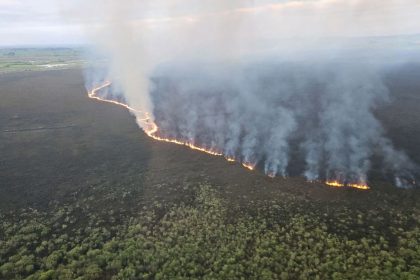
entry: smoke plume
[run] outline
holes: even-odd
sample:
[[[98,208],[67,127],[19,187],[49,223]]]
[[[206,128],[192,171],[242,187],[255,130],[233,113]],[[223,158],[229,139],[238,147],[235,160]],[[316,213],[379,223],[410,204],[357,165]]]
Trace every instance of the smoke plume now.
[[[91,80],[90,88],[109,77],[115,84],[114,96],[123,91],[124,97],[117,97],[139,111],[148,113],[149,121],[156,124],[155,136],[193,144],[223,154],[226,158],[239,161],[251,168],[258,166],[269,176],[288,176],[291,172],[292,151],[297,150],[305,165],[298,172],[310,180],[336,180],[346,183],[367,183],[373,157],[379,157],[383,168],[394,175],[397,184],[404,187],[410,180],[414,165],[404,153],[395,149],[372,110],[388,101],[389,93],[384,81],[383,68],[415,58],[409,45],[395,43],[397,36],[412,33],[420,29],[420,5],[416,0],[400,1],[324,0],[302,1],[232,1],[212,0],[196,1],[188,0],[122,1],[109,0],[79,3],[83,10],[75,13],[75,6],[63,5],[63,10],[69,17],[82,23],[98,49],[109,58],[109,72]],[[144,114],[135,112],[139,125],[146,131],[151,128],[144,121]]]

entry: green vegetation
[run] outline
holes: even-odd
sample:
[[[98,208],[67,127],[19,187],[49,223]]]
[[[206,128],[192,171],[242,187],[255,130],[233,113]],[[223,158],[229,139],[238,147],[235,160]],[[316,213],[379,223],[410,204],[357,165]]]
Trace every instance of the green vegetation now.
[[[283,201],[249,202],[248,206],[234,205],[225,201],[215,187],[203,185],[194,187],[188,202],[174,202],[170,205],[156,201],[136,213],[129,214],[120,209],[104,208],[101,212],[94,209],[95,200],[93,196],[75,200],[64,205],[52,204],[49,211],[26,209],[1,214],[0,240],[0,278],[9,279],[326,279],[420,279],[419,215],[416,209],[406,210],[391,209],[385,212],[355,210],[343,204],[333,208],[329,205],[290,198]],[[125,193],[114,194],[112,199],[123,200]]]
[[[0,48],[0,73],[5,72],[32,71],[37,70],[60,69],[64,69],[78,67],[84,63],[81,57],[82,50],[75,48]]]

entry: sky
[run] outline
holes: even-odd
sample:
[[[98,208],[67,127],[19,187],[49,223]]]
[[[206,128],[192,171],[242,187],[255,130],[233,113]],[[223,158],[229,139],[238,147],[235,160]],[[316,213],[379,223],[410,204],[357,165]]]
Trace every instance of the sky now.
[[[101,9],[102,13],[96,13],[97,4],[115,8],[117,2],[117,7],[127,13],[127,20],[137,24],[150,25],[150,28],[158,28],[162,25],[187,24],[192,24],[196,21],[211,21],[227,18],[231,21],[237,20],[239,24],[250,17],[259,17],[264,18],[264,23],[271,22],[274,27],[258,26],[259,31],[266,32],[271,35],[288,37],[298,34],[302,36],[341,36],[345,37],[364,36],[384,36],[410,34],[420,34],[420,0],[414,0],[257,0],[145,0],[141,1],[127,0],[123,1],[109,0],[38,0],[34,1],[22,0],[0,0],[0,45],[4,46],[23,45],[75,45],[89,43],[90,29],[98,27],[112,15],[103,13],[110,9]]]
[[[51,0],[38,0],[34,1],[18,0],[0,0],[0,45],[53,45],[76,44],[80,44],[85,42],[84,33],[84,29],[80,23],[73,23],[62,16],[61,5],[59,1]]]

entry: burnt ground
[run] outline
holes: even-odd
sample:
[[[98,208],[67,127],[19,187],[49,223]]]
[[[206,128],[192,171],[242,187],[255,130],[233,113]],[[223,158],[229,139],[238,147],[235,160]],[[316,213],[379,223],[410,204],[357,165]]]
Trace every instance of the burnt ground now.
[[[14,73],[0,75],[0,210],[11,210],[25,207],[45,208],[54,203],[62,203],[82,197],[93,197],[101,207],[112,207],[113,203],[122,204],[128,209],[135,210],[146,204],[188,199],[189,189],[195,184],[206,181],[220,190],[229,201],[245,205],[253,201],[280,200],[291,197],[297,201],[315,201],[333,205],[344,203],[366,208],[373,208],[384,201],[397,207],[417,206],[420,198],[418,190],[398,190],[388,182],[379,180],[371,182],[372,191],[363,191],[340,189],[332,189],[322,184],[305,182],[303,178],[268,178],[260,172],[250,172],[239,165],[230,163],[220,157],[215,157],[172,144],[157,142],[149,138],[138,128],[133,117],[124,108],[87,99],[81,70],[59,70],[57,71]],[[388,81],[393,97],[393,102],[377,111],[377,115],[384,123],[387,133],[397,147],[406,150],[413,160],[420,164],[420,149],[418,145],[420,138],[420,78],[420,65],[410,65],[390,72]],[[124,192],[125,201],[113,201],[112,192]]]

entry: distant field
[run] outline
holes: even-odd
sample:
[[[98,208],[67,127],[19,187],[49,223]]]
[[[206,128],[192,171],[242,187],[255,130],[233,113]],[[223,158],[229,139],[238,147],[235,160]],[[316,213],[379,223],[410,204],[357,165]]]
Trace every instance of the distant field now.
[[[81,66],[86,62],[82,58],[82,48],[0,48],[0,73],[26,71],[34,71],[56,69],[67,69]]]

